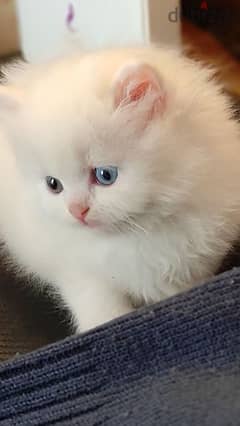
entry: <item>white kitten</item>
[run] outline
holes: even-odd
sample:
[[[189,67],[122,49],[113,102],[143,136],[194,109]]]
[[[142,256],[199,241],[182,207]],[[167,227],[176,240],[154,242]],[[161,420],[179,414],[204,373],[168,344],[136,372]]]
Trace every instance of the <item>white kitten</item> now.
[[[10,73],[8,82],[0,88],[0,195],[1,199],[0,232],[14,259],[29,272],[35,273],[58,289],[75,316],[80,330],[85,330],[132,310],[132,304],[155,302],[189,288],[213,275],[236,237],[240,222],[239,208],[240,204],[240,144],[237,124],[232,120],[227,100],[212,80],[209,72],[186,59],[179,53],[163,48],[138,48],[106,51],[73,57],[38,67],[31,67]]]

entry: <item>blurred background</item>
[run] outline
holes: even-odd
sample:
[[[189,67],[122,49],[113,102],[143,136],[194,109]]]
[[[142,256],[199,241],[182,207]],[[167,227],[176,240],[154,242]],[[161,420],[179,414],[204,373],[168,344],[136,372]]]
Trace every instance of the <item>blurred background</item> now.
[[[57,54],[70,42],[78,42],[85,47],[93,47],[140,42],[165,42],[171,45],[183,45],[190,57],[216,66],[216,77],[222,81],[226,90],[236,102],[236,117],[240,117],[239,111],[240,97],[240,0],[90,0],[0,0],[0,64],[18,57],[22,57],[31,62]],[[71,332],[69,325],[69,317],[63,309],[59,309],[59,304],[49,297],[49,291],[35,292],[33,288],[18,280],[14,274],[6,270],[4,261],[0,259],[0,362],[22,353],[28,352],[65,337]]]
[[[18,51],[19,51],[20,47],[16,13],[16,5],[14,0],[0,0],[0,53],[1,57],[7,56],[13,54]]]
[[[3,60],[14,55],[23,54],[27,60],[37,60],[46,53],[53,54],[59,50],[67,40],[77,39],[84,41],[84,45],[98,46],[139,41],[163,41],[171,44],[176,43],[183,43],[187,48],[188,55],[214,65],[218,67],[218,77],[223,81],[226,88],[233,96],[240,98],[240,0],[134,0],[130,2],[126,0],[104,0],[100,5],[98,0],[85,1],[73,0],[43,0],[36,2],[29,0],[0,0],[0,56]]]

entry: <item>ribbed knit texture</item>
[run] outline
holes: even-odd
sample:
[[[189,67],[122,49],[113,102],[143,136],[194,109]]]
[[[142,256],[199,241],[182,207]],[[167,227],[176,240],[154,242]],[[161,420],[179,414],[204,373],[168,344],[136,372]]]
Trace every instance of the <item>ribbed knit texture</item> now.
[[[142,310],[84,335],[70,339],[3,365],[0,368],[0,426],[19,425],[143,426],[240,426],[240,270],[235,270],[218,277],[210,283],[151,308]]]

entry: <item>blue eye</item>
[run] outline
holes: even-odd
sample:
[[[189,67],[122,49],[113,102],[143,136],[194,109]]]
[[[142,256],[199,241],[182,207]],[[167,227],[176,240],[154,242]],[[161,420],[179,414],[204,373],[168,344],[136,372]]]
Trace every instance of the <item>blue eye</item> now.
[[[118,176],[118,168],[113,166],[108,166],[104,167],[98,167],[94,169],[95,176],[98,183],[102,185],[109,185],[113,184],[116,180]]]

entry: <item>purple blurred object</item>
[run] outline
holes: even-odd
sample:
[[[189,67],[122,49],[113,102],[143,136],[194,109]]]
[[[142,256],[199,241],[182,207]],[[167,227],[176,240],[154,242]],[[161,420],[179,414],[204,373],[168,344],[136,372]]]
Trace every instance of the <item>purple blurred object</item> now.
[[[72,3],[69,3],[68,8],[67,14],[66,17],[66,24],[69,30],[73,32],[75,31],[73,27],[72,28],[72,24],[74,20],[75,16],[75,12],[74,7]]]

